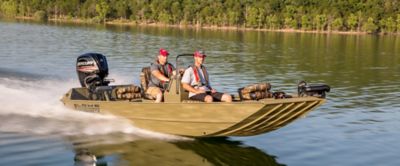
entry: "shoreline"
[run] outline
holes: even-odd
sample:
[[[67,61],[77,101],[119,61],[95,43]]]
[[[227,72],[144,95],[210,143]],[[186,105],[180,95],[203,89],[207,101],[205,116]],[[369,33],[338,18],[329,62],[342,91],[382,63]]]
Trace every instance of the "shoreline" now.
[[[372,33],[353,31],[340,31],[332,30],[328,31],[326,30],[322,31],[314,30],[287,29],[276,29],[254,28],[249,28],[233,26],[209,26],[191,25],[181,24],[177,25],[175,24],[153,23],[139,23],[128,20],[122,19],[111,20],[104,23],[96,23],[91,20],[75,18],[50,18],[46,21],[53,22],[69,23],[84,24],[101,25],[101,24],[105,25],[126,26],[157,27],[179,28],[182,29],[186,28],[200,30],[200,29],[211,30],[234,31],[243,31],[243,32],[247,31],[270,32],[293,33],[298,33],[321,34],[331,34],[354,35],[392,35],[396,36],[400,35],[400,33],[381,33],[383,32],[376,33]],[[38,20],[32,17],[22,16],[16,17],[10,19],[19,20]]]

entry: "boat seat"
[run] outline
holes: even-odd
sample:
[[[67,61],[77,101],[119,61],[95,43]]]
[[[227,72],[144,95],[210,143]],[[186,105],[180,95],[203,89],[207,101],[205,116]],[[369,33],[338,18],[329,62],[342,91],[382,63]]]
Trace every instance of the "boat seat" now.
[[[141,73],[140,72],[141,87],[144,92],[148,89],[148,85],[150,80],[151,74],[151,72],[150,67],[143,67]]]
[[[266,83],[260,83],[248,85],[237,90],[238,91],[239,99],[242,100],[260,100],[266,98],[272,98],[273,96],[271,92],[270,93],[271,85],[272,84],[264,82]]]
[[[133,84],[130,84],[126,85],[122,85],[114,86],[112,94],[114,96],[111,96],[117,100],[132,100],[141,99],[142,97],[142,92],[140,87]]]
[[[150,67],[143,67],[140,75],[141,86],[142,92],[141,91],[143,98],[150,100],[155,100],[154,98],[149,95],[145,93],[147,91],[148,87],[151,77],[151,72]]]

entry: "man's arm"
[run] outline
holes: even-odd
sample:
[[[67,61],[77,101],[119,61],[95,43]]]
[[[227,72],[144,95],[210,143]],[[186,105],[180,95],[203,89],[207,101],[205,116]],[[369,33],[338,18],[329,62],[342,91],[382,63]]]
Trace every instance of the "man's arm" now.
[[[162,81],[169,81],[169,78],[165,77],[161,72],[157,70],[154,70],[150,73],[153,75],[158,79]]]
[[[197,94],[201,93],[205,93],[205,91],[200,89],[196,89],[191,86],[187,83],[183,83],[182,81],[182,87],[186,90],[193,93]]]

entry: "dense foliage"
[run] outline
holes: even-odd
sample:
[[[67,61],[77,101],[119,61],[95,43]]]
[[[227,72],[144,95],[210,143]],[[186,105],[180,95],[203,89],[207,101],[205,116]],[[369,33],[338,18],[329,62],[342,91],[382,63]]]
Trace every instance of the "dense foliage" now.
[[[223,27],[223,26],[270,29],[292,29],[326,31],[334,30],[341,31],[380,32],[400,32],[400,2],[397,0],[28,0],[0,0],[0,14],[4,17],[26,16],[33,17],[38,11],[52,19],[56,19],[60,18],[65,19],[81,19],[94,20],[101,22],[119,19],[133,21],[137,23],[159,23],[177,25],[216,26]]]

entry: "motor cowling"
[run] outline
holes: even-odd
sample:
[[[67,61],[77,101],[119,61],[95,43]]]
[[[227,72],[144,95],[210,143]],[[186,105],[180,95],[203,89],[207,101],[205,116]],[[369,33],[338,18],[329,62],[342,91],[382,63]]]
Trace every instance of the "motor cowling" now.
[[[101,54],[97,53],[85,53],[87,54],[80,55],[77,59],[76,65],[76,69],[81,86],[84,87],[88,88],[93,90],[95,87],[100,86],[107,86],[110,82],[104,79],[108,76],[108,64],[105,56]]]

